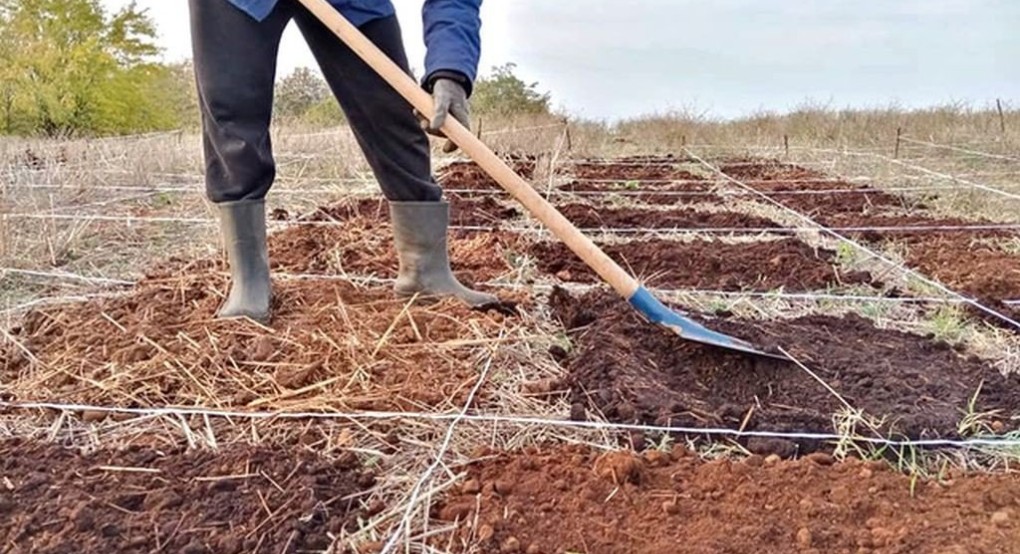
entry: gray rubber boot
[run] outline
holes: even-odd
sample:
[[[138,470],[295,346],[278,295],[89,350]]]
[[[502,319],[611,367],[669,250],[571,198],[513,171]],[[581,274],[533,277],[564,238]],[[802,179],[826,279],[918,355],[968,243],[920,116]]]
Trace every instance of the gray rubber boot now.
[[[270,320],[271,287],[266,230],[266,217],[265,202],[261,200],[253,201],[243,201],[219,203],[221,231],[229,261],[232,283],[228,297],[216,316],[220,318],[249,318],[264,324]]]
[[[390,202],[390,211],[399,263],[399,274],[395,286],[397,294],[404,297],[418,294],[429,296],[455,296],[474,308],[498,304],[499,300],[496,296],[475,291],[463,286],[452,273],[448,255],[447,236],[449,221],[449,203],[445,201],[433,202]]]

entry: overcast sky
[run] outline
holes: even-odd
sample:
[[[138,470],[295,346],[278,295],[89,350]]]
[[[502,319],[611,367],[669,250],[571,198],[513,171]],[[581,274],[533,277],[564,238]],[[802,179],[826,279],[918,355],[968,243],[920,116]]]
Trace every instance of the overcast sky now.
[[[518,74],[552,93],[556,106],[576,115],[608,120],[687,107],[717,117],[739,116],[761,109],[783,111],[808,101],[839,107],[899,105],[917,107],[956,100],[983,106],[1000,96],[1020,108],[1020,0],[629,0],[484,0],[482,70],[510,61],[519,64]],[[137,0],[157,21],[168,61],[190,57],[187,0]],[[420,70],[424,56],[420,16],[421,0],[396,0],[412,64]],[[293,26],[287,32],[281,55],[281,75],[299,66],[314,66],[314,62]],[[112,9],[127,4],[130,0],[101,0]]]

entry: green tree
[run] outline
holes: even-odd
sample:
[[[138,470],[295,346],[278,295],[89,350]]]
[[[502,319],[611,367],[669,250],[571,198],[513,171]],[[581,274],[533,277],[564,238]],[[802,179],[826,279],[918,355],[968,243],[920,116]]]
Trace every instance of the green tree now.
[[[299,67],[276,84],[274,104],[276,114],[283,119],[292,120],[300,119],[314,106],[330,97],[330,92],[326,82],[318,73],[306,67]]]
[[[3,110],[4,132],[56,135],[87,133],[103,134],[146,131],[176,126],[172,110],[152,94],[154,83],[166,77],[166,69],[152,59],[160,52],[155,45],[155,27],[150,18],[133,3],[113,14],[107,14],[99,0],[0,0],[0,60],[5,84],[0,89],[0,106]]]
[[[550,94],[537,91],[538,84],[525,82],[515,75],[516,64],[509,63],[493,68],[491,74],[478,80],[475,85],[471,101],[472,108],[476,113],[503,116],[523,114],[538,115],[550,113]]]

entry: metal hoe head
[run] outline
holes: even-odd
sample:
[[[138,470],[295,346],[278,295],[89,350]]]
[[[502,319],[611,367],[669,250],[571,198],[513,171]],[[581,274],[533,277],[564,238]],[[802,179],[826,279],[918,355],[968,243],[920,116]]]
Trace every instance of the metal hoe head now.
[[[785,355],[767,352],[743,340],[713,331],[673,311],[656,298],[646,288],[640,288],[629,300],[632,306],[649,321],[663,326],[678,334],[682,338],[690,341],[763,357],[786,361],[791,361]]]

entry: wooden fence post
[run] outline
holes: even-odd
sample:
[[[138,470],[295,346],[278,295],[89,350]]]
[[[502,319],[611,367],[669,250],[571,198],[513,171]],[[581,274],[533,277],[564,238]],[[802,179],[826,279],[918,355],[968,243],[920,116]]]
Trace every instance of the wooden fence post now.
[[[1005,135],[1006,131],[1004,112],[1001,100],[997,98],[996,102],[997,106],[998,113],[1000,121],[1000,129],[1002,134]]]
[[[790,153],[789,139],[788,135],[784,134],[783,138],[784,140],[784,147],[786,156],[789,157]]]
[[[898,127],[897,130],[895,148],[894,155],[894,159],[898,159],[899,157],[901,143],[902,135],[902,127]]]

